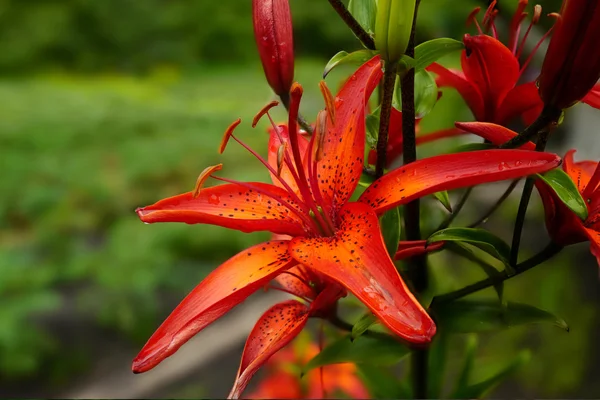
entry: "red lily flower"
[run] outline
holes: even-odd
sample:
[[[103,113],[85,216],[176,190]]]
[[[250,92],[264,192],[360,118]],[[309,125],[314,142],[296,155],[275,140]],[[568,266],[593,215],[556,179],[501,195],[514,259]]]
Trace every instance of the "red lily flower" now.
[[[600,166],[599,162],[587,161],[574,162],[573,157],[575,150],[570,150],[566,154],[561,168],[572,178],[588,207],[588,217],[584,222],[559,199],[551,188],[541,180],[537,180],[535,184],[540,194],[544,206],[546,227],[550,236],[555,243],[565,246],[586,241],[591,241],[591,251],[600,264]],[[479,136],[498,146],[516,136],[516,132],[495,124],[487,123],[456,123],[458,127]],[[536,147],[532,142],[525,143],[521,148],[532,149]]]
[[[308,342],[306,348],[295,348],[296,346],[289,345],[273,356],[265,366],[268,374],[259,384],[257,388],[247,397],[258,399],[315,399],[326,398],[342,392],[351,398],[362,399],[370,397],[368,392],[356,373],[356,366],[351,363],[334,364],[325,366],[320,369],[311,370],[305,377],[301,379],[299,373],[293,373],[297,367],[306,363],[319,352],[318,346],[312,342]]]
[[[387,253],[377,217],[387,210],[435,192],[547,171],[560,163],[560,158],[551,154],[512,150],[494,150],[475,152],[467,159],[462,155],[453,154],[424,159],[395,170],[373,183],[356,202],[349,202],[362,173],[365,137],[365,108],[369,97],[381,78],[381,61],[375,57],[357,70],[335,97],[327,100],[327,111],[321,113],[305,154],[301,154],[304,139],[298,132],[296,121],[302,89],[296,83],[292,88],[287,137],[284,129],[275,129],[280,144],[274,167],[232,134],[234,126],[227,130],[221,149],[231,137],[254,154],[277,180],[279,186],[254,182],[239,182],[212,176],[229,183],[171,197],[137,210],[140,219],[147,223],[161,222],[209,223],[248,232],[262,230],[292,236],[292,240],[276,240],[254,246],[238,254],[217,268],[188,295],[151,337],[133,363],[134,372],[147,371],[172,354],[191,337],[279,275],[297,265],[307,268],[355,295],[395,334],[414,343],[428,343],[436,331],[434,323],[405,285]],[[332,302],[340,294],[335,290],[322,290],[308,306],[293,300],[276,306],[263,315],[249,339],[240,370],[239,381],[246,382],[257,367],[298,333],[310,313],[325,310],[324,305]],[[199,185],[216,169],[212,168],[200,176]],[[288,172],[293,180],[293,185],[281,177]],[[498,170],[501,162],[510,167]]]
[[[522,22],[527,15],[524,11],[529,0],[520,0],[515,13],[510,24],[508,41],[504,44],[500,41],[494,22],[497,11],[495,7],[496,0],[492,2],[484,17],[484,28],[491,29],[491,36],[484,33],[476,18],[479,7],[469,16],[468,22],[474,22],[480,34],[473,36],[466,34],[463,39],[466,48],[461,55],[462,72],[446,68],[436,63],[427,68],[438,75],[437,82],[440,87],[454,87],[467,103],[477,121],[495,123],[503,125],[520,116],[527,126],[539,116],[543,106],[535,81],[518,84],[536,51],[553,29],[547,31],[524,61],[520,62],[526,40],[531,29],[538,21],[541,15],[541,7],[536,5],[531,22],[522,39],[519,41]],[[594,107],[600,108],[600,85],[593,89],[599,93],[592,92],[581,100]],[[557,17],[556,13],[548,16]]]

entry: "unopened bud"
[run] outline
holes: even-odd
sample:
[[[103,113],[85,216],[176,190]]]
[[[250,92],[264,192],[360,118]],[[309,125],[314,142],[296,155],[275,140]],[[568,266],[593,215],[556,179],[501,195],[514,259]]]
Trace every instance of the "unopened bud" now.
[[[561,109],[568,108],[583,98],[592,88],[600,77],[600,46],[598,42],[600,38],[600,2],[596,0],[563,0],[561,15],[554,28],[554,32],[545,57],[539,79],[539,89],[541,98],[546,105]]]
[[[375,39],[376,49],[380,51],[382,58],[386,61],[394,63],[399,61],[402,56],[405,52],[410,38],[413,22],[416,0],[379,0],[378,4],[375,28]]]
[[[287,95],[292,84],[294,75],[294,59],[292,25],[291,16],[288,0],[252,0],[254,34],[262,64],[268,83],[277,95],[282,96]]]

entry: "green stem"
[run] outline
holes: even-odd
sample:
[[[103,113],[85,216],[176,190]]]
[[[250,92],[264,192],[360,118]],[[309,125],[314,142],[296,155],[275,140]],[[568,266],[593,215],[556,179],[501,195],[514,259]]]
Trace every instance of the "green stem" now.
[[[515,267],[515,274],[509,275],[505,270],[497,277],[485,279],[465,287],[456,291],[437,296],[433,299],[431,308],[434,308],[439,305],[448,303],[479,291],[496,285],[513,277],[521,274],[546,261],[561,251],[563,247],[551,242],[539,253]]]
[[[375,50],[375,43],[372,37],[367,33],[356,19],[352,15],[347,9],[341,0],[329,0],[329,2],[341,18],[352,31],[355,35],[362,43],[366,48],[371,50]]]
[[[545,106],[539,117],[519,135],[499,146],[502,149],[518,148],[537,136],[542,131],[549,130],[554,127],[562,114],[561,110],[551,107]]]
[[[490,209],[479,218],[479,219],[468,226],[469,228],[473,228],[478,226],[486,221],[491,215],[497,211],[497,210],[510,195],[514,190],[518,184],[521,180],[521,178],[512,181],[509,186],[503,194]]]
[[[377,144],[377,157],[375,175],[376,178],[383,176],[385,168],[389,128],[395,82],[398,66],[397,64],[386,63],[383,81],[383,92],[380,115],[380,121]]]

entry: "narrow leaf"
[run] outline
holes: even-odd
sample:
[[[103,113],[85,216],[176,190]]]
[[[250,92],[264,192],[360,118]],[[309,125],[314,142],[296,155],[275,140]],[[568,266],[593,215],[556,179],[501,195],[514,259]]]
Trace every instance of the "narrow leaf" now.
[[[425,70],[421,70],[415,73],[415,85],[414,100],[416,117],[417,119],[422,118],[431,112],[438,99],[438,87],[432,74]]]
[[[464,46],[462,42],[448,38],[438,38],[422,43],[415,47],[415,71],[422,70],[440,58],[450,53],[464,49]]]
[[[457,153],[473,151],[482,150],[487,150],[496,148],[496,146],[490,143],[469,143],[457,147],[451,152],[453,153]]]
[[[395,364],[411,352],[409,348],[392,338],[379,338],[375,339],[363,335],[352,341],[351,335],[347,335],[325,347],[322,351],[308,362],[301,371],[304,374],[313,369],[326,365],[349,362],[358,364],[363,363],[384,366]]]
[[[446,369],[446,361],[448,353],[449,336],[444,332],[438,332],[431,345],[429,351],[429,373],[427,393],[427,397],[433,399],[442,397],[442,389],[444,386],[444,373]]]
[[[351,338],[354,340],[360,336],[366,331],[374,324],[378,322],[378,320],[372,313],[368,312],[361,317],[353,326],[351,334]]]
[[[567,323],[562,319],[548,312],[527,304],[508,302],[504,306],[493,300],[463,300],[435,306],[437,320],[440,326],[449,331],[457,333],[482,332],[503,329],[520,325],[540,323],[550,323],[564,330],[569,331]]]
[[[454,394],[450,397],[457,398],[462,398],[461,395],[463,393],[468,389],[469,383],[469,378],[471,374],[473,367],[477,346],[477,335],[468,335],[465,351],[465,361],[463,367],[457,380],[455,389]]]
[[[400,239],[400,216],[398,208],[394,208],[384,213],[380,220],[381,229],[385,244],[387,250],[389,255],[393,258],[398,248],[398,244]]]
[[[443,191],[441,192],[437,192],[432,195],[444,206],[444,207],[448,212],[452,213],[452,207],[450,201],[449,196],[447,191]]]
[[[400,381],[388,371],[382,368],[366,364],[358,364],[357,366],[358,374],[363,382],[364,382],[369,392],[373,398],[382,399],[413,399],[411,388],[407,385],[405,381]]]
[[[549,185],[563,203],[581,219],[584,220],[588,218],[588,209],[586,204],[575,184],[569,176],[569,175],[559,168],[557,168],[542,174],[537,174],[545,183]]]
[[[350,12],[363,28],[366,31],[371,34],[374,33],[377,8],[376,0],[350,0],[348,4],[348,11]]]
[[[323,74],[323,79],[327,76],[331,70],[339,65],[348,64],[360,65],[371,59],[377,53],[371,50],[362,49],[364,50],[359,50],[352,53],[349,53],[345,51],[341,51],[334,55],[329,61],[325,67]]]
[[[366,116],[366,138],[367,144],[372,150],[376,149],[378,137],[378,133],[380,121],[379,112],[375,112]]]

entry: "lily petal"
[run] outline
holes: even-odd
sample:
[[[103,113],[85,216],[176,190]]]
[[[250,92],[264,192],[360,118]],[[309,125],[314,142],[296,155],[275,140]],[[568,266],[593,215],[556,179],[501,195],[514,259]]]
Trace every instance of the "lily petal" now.
[[[499,41],[488,35],[479,35],[473,36],[466,34],[463,39],[466,49],[461,56],[461,63],[463,71],[468,80],[478,87],[483,99],[485,110],[485,118],[481,119],[487,121],[496,121],[495,114],[498,107],[512,88],[516,85],[519,75],[519,63],[510,50]]]
[[[303,222],[298,215],[292,212],[281,203],[258,192],[238,184],[226,184],[202,189],[196,199],[190,192],[160,200],[156,204],[136,209],[137,214],[142,221],[147,223],[164,222],[182,222],[190,224],[202,223],[216,225],[239,230],[243,232],[268,231],[276,233],[293,235],[304,234]],[[262,191],[272,194],[295,206],[294,202],[286,191],[275,186],[263,183],[250,183]]]
[[[424,254],[436,251],[442,249],[445,243],[443,241],[431,243],[432,244],[427,245],[427,240],[417,240],[413,241],[400,241],[396,252],[394,258],[396,260],[400,260],[415,256]]]
[[[485,122],[456,122],[455,124],[457,128],[467,132],[472,133],[482,138],[487,140],[493,144],[499,146],[518,135],[517,133],[503,126],[497,124]],[[529,150],[535,150],[535,144],[531,142],[528,142],[519,148]]]
[[[244,349],[241,363],[235,383],[228,397],[234,399],[240,397],[252,377],[269,358],[298,335],[307,322],[309,315],[309,310],[308,306],[295,300],[290,300],[275,305],[262,315],[249,335]]]
[[[398,273],[386,250],[380,230],[377,216],[369,206],[358,203],[348,203],[339,214],[339,228],[334,237],[310,238],[295,238],[290,243],[290,252],[297,261],[329,277],[345,287],[361,301],[388,327],[396,334],[411,342],[418,343],[425,343],[430,341],[436,329],[433,321],[410,292]]]
[[[561,160],[557,155],[523,150],[495,150],[470,151],[468,157],[463,153],[441,155],[416,161],[390,172],[370,185],[358,200],[369,205],[379,214],[420,197],[441,191],[454,189],[507,179],[511,179],[547,171],[559,165]]]
[[[302,298],[310,299],[314,299],[315,293],[313,289],[309,285],[310,280],[311,282],[310,273],[302,266],[296,266],[282,273],[275,278],[275,281],[290,293]]]
[[[589,228],[585,228],[585,232],[588,237],[590,241],[590,250],[592,254],[596,257],[599,267],[600,265],[600,232]]]
[[[521,116],[525,116],[528,120],[532,117],[528,114],[537,110],[537,115],[533,118],[537,118],[543,107],[543,103],[540,98],[536,84],[534,81],[516,86],[509,91],[504,99],[500,104],[500,108],[497,110],[495,122],[502,124],[506,124],[510,122],[515,118]]]
[[[485,108],[482,95],[477,87],[470,82],[461,71],[451,70],[444,67],[437,63],[433,63],[426,69],[438,75],[436,82],[439,87],[451,87],[457,90],[461,96],[465,101],[473,114],[476,120],[485,120]]]
[[[584,161],[574,162],[574,153],[577,151],[573,149],[566,153],[563,159],[563,169],[571,178],[576,185],[580,193],[583,193],[593,175],[598,163],[591,161]]]
[[[151,369],[176,351],[193,336],[220,317],[267,283],[283,270],[295,264],[288,253],[288,241],[273,241],[254,246],[234,256],[212,272],[184,299],[155,332],[134,360],[132,368],[133,372],[140,373]]]
[[[328,112],[327,131],[323,146],[323,157],[317,166],[317,176],[321,192],[330,210],[325,210],[333,216],[350,197],[356,188],[363,168],[365,137],[365,109],[370,96],[382,77],[382,66],[380,57],[376,56],[361,66],[345,83],[335,98],[335,123],[331,119]]]
[[[595,108],[600,109],[600,84],[596,84],[592,89],[582,100],[585,103]]]

